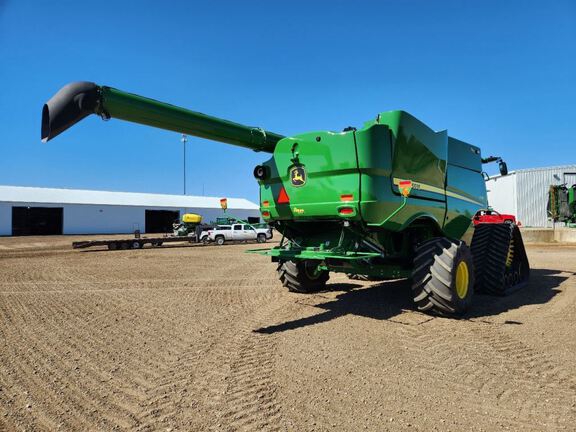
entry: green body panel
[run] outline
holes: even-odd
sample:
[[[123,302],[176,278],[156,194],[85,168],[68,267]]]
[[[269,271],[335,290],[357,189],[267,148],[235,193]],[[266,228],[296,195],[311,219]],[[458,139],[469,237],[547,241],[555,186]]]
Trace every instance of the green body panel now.
[[[105,118],[115,118],[223,142],[273,154],[258,170],[261,209],[264,220],[282,233],[283,237],[279,247],[263,252],[277,261],[306,259],[317,260],[322,268],[334,271],[392,277],[409,274],[415,245],[431,237],[446,236],[455,239],[469,239],[472,228],[471,218],[477,210],[486,206],[486,191],[482,175],[480,150],[476,147],[448,136],[447,131],[436,132],[405,111],[384,112],[358,130],[349,127],[343,132],[312,132],[288,137],[221,119],[115,89],[86,82],[65,85],[43,108],[42,140],[49,140],[90,114],[98,114]]]
[[[269,202],[262,210],[271,212],[268,220],[299,221],[325,219],[346,219],[393,231],[403,230],[416,219],[427,218],[442,229],[446,226],[451,237],[459,238],[468,228],[471,218],[477,209],[486,205],[486,193],[481,171],[480,152],[478,148],[448,137],[446,132],[435,132],[403,110],[379,114],[377,121],[367,123],[362,130],[341,133],[321,132],[304,134],[282,139],[276,146],[274,157],[265,163],[271,170],[270,178],[261,182],[261,202]],[[403,202],[398,185],[399,180],[411,180],[414,185],[404,209],[382,224]],[[290,170],[297,165],[306,169],[307,179],[305,185],[294,185],[290,180]],[[289,204],[277,204],[282,186],[291,200]],[[343,206],[352,207],[354,211],[344,217],[337,212]],[[353,198],[344,203],[341,199],[341,195],[349,195]]]
[[[261,201],[268,201],[271,205],[268,210],[272,213],[271,220],[315,220],[325,218],[333,218],[338,215],[337,209],[344,204],[340,199],[342,194],[354,194],[353,200],[346,204],[354,208],[358,205],[359,175],[355,154],[354,133],[317,132],[304,134],[280,140],[274,152],[274,157],[263,164],[270,168],[271,176],[265,181],[261,181]],[[303,185],[295,186],[290,180],[290,170],[296,166],[305,167],[306,179]],[[283,204],[277,203],[280,190],[283,186],[291,202]],[[352,214],[349,219],[359,219],[359,214]]]

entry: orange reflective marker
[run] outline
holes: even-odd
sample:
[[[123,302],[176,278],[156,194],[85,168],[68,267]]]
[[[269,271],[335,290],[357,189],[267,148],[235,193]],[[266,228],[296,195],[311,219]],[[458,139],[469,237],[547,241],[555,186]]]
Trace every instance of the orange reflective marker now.
[[[412,181],[408,180],[404,180],[399,182],[399,188],[401,193],[404,197],[408,197],[410,193],[413,186],[413,185]]]
[[[282,187],[278,195],[278,198],[277,203],[280,204],[286,204],[290,202],[289,196],[288,196],[286,191],[284,187]]]

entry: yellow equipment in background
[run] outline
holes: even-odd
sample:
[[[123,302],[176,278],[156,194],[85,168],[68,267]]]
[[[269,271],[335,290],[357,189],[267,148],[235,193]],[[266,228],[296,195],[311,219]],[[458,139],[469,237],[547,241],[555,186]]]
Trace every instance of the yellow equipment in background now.
[[[189,213],[187,213],[182,216],[182,222],[185,223],[199,224],[202,220],[202,216],[197,214]]]

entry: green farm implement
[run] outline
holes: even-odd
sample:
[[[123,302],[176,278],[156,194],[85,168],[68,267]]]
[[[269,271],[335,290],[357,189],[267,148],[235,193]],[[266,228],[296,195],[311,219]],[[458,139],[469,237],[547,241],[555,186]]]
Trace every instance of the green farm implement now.
[[[561,185],[551,185],[549,189],[547,208],[548,216],[553,222],[563,222],[567,226],[573,227],[576,226],[576,184],[569,186],[566,183]]]
[[[354,278],[378,279],[411,278],[414,300],[419,310],[448,314],[460,314],[468,308],[475,290],[500,295],[527,282],[529,267],[519,230],[515,225],[490,224],[474,229],[471,220],[477,210],[487,206],[486,191],[482,170],[482,162],[498,161],[504,170],[506,165],[498,158],[482,159],[480,148],[448,136],[446,131],[436,132],[405,111],[382,112],[359,128],[346,128],[341,132],[321,131],[285,136],[256,127],[246,126],[89,82],[68,84],[44,105],[42,116],[42,141],[50,140],[91,113],[106,119],[115,118],[205,138],[272,154],[269,158],[255,168],[253,173],[260,187],[260,207],[263,218],[283,235],[280,245],[271,249],[252,251],[269,256],[277,263],[280,280],[290,291],[309,292],[324,289],[330,272],[343,272]]]

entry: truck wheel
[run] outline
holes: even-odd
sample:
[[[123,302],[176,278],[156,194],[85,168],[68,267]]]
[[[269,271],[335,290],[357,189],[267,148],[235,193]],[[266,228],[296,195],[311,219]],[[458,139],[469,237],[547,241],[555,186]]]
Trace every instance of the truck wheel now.
[[[470,306],[474,291],[474,266],[471,251],[463,241],[454,241],[441,237],[422,242],[417,248],[412,276],[412,289],[415,303],[419,311],[434,312],[447,315],[460,315]]]
[[[257,238],[257,242],[260,243],[265,243],[267,239],[266,240],[266,235],[264,234],[258,234]]]
[[[225,238],[222,236],[217,236],[215,239],[215,243],[220,246],[225,244]]]
[[[204,236],[201,240],[201,241],[203,244],[207,244],[210,243],[210,239],[209,236]]]
[[[290,261],[280,262],[277,271],[281,282],[290,292],[307,293],[312,293],[324,289],[329,277],[329,271],[318,269],[318,261],[314,260],[299,260],[297,261]]]

